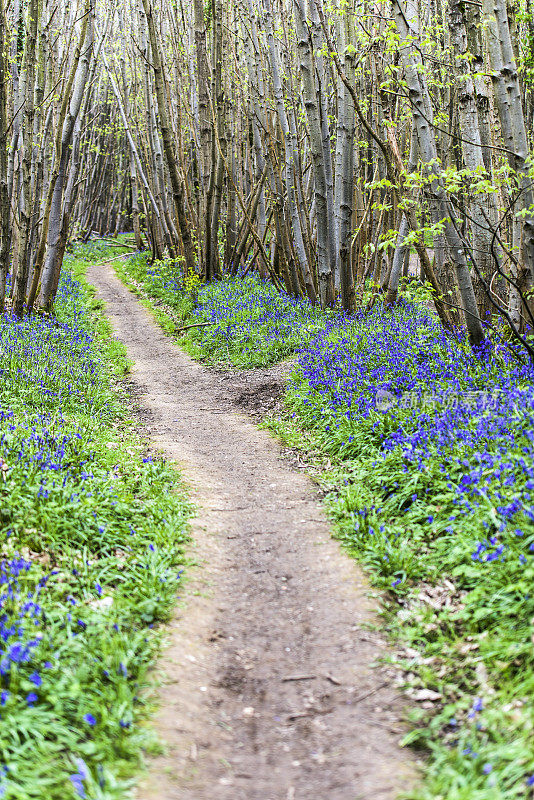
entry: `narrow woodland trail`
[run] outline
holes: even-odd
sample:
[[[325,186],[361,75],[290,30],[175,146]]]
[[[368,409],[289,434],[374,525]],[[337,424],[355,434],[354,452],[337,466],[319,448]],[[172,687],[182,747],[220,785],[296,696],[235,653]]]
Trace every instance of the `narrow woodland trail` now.
[[[151,761],[148,777],[138,791],[139,800],[376,800],[386,800],[409,788],[416,772],[409,753],[400,749],[402,700],[393,687],[391,671],[370,666],[384,651],[384,643],[364,626],[375,619],[363,574],[330,537],[328,525],[310,480],[282,461],[277,443],[236,409],[236,400],[226,380],[187,357],[164,334],[136,298],[122,285],[110,267],[90,267],[88,277],[106,303],[107,315],[133,362],[132,385],[154,446],[179,465],[193,492],[200,511],[194,521],[192,554],[202,569],[191,571],[185,597],[169,627],[170,644],[161,661],[164,677],[157,728],[168,745],[167,752]]]

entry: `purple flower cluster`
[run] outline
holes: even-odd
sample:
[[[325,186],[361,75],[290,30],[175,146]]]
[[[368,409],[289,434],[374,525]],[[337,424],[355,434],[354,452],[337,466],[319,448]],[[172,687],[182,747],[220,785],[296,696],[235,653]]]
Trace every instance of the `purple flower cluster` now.
[[[12,469],[15,465],[25,473],[42,474],[49,472],[69,473],[73,464],[79,469],[88,459],[82,459],[80,444],[83,435],[78,431],[66,433],[62,414],[38,414],[22,422],[17,422],[12,411],[0,411],[0,457],[5,465],[6,470]]]
[[[4,397],[9,395],[10,385],[16,385],[18,393],[24,393],[33,401],[38,400],[41,406],[48,405],[56,406],[60,404],[74,401],[80,403],[98,387],[98,379],[103,366],[95,351],[92,337],[86,329],[86,321],[83,315],[79,284],[66,272],[60,284],[57,303],[62,307],[63,322],[54,317],[28,317],[18,320],[6,312],[0,320],[0,379],[4,386]]]
[[[351,320],[341,319],[333,326],[329,326],[299,352],[300,379],[306,381],[312,396],[320,399],[323,406],[346,419],[361,420],[376,410],[376,397],[381,392],[388,392],[400,399],[406,393],[432,394],[442,400],[444,411],[433,415],[421,413],[421,404],[416,404],[409,415],[403,414],[401,429],[384,442],[385,447],[403,446],[409,456],[414,452],[424,454],[430,443],[434,447],[445,447],[465,433],[470,441],[474,441],[468,412],[472,409],[471,392],[494,391],[507,395],[520,392],[509,401],[521,402],[521,391],[516,387],[532,377],[528,369],[514,363],[505,349],[497,359],[488,355],[480,357],[470,350],[462,333],[451,334],[446,332],[435,318],[423,309],[409,305],[402,305],[392,314],[376,306],[372,314],[360,314]],[[467,402],[451,405],[447,401],[451,395],[467,397]],[[485,397],[478,401],[481,413]],[[498,423],[487,419],[490,428]],[[485,434],[481,428],[479,438]]]
[[[83,759],[79,758],[76,760],[77,772],[69,776],[70,780],[77,795],[82,798],[86,798],[87,796],[85,782],[89,780],[89,771],[87,766]]]
[[[41,642],[42,635],[39,631],[43,623],[43,614],[39,601],[40,592],[46,584],[49,576],[44,576],[36,583],[30,583],[30,590],[25,585],[25,579],[32,567],[32,563],[18,556],[8,560],[0,561],[0,681],[9,689],[10,672],[15,664],[18,670],[22,664],[30,662],[32,655]],[[36,687],[40,687],[40,676],[34,671],[29,678]],[[7,694],[2,694],[2,706],[7,701]]]
[[[341,311],[332,312],[332,319],[323,315],[306,300],[296,298],[278,290],[270,283],[251,276],[243,281],[238,278],[229,278],[217,283],[204,285],[200,291],[200,307],[194,311],[192,316],[207,321],[210,325],[198,329],[196,334],[203,349],[211,353],[220,351],[236,363],[258,364],[271,363],[292,353],[304,341],[308,340],[326,326],[339,325],[345,318]]]
[[[332,446],[349,455],[361,446],[363,430],[384,455],[397,452],[404,458],[404,471],[424,470],[430,459],[455,493],[460,514],[467,514],[484,504],[492,508],[497,529],[503,531],[509,523],[534,523],[534,376],[531,369],[516,362],[507,350],[473,354],[461,332],[452,335],[443,330],[436,319],[422,309],[404,304],[391,315],[377,307],[372,314],[359,316],[347,323],[329,326],[299,352],[299,368],[293,380],[292,391],[303,408],[307,407],[332,438]],[[383,391],[399,399],[407,392],[422,399],[405,407],[401,403],[383,411],[377,409],[377,397]],[[480,557],[486,563],[506,558],[506,546],[501,542]],[[424,396],[438,398],[430,410],[424,405]],[[531,537],[525,537],[526,553],[530,554]]]

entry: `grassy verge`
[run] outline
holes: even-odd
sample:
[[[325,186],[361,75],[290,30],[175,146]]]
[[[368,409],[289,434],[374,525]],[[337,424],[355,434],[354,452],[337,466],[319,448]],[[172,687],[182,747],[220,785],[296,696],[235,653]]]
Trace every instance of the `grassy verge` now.
[[[117,255],[117,249],[98,244],[77,249],[69,258],[58,295],[57,318],[33,317],[19,322],[6,315],[0,321],[0,374],[3,388],[0,410],[0,690],[0,794],[3,798],[62,800],[78,797],[106,800],[125,797],[142,748],[149,744],[151,735],[143,723],[147,710],[147,670],[158,648],[157,622],[167,618],[174,603],[187,533],[188,503],[174,471],[162,461],[144,457],[144,447],[128,418],[128,408],[115,383],[127,368],[124,349],[110,337],[110,330],[82,276],[88,263]]]
[[[287,390],[287,417],[270,424],[290,444],[306,449],[320,467],[320,479],[330,490],[328,503],[338,536],[351,553],[367,566],[373,582],[383,590],[384,611],[414,705],[413,727],[406,741],[430,753],[425,783],[411,800],[508,800],[533,796],[534,776],[534,588],[534,384],[532,371],[515,363],[506,352],[494,347],[475,357],[461,334],[447,337],[423,307],[406,299],[393,314],[380,309],[348,319],[341,313],[322,314],[308,305],[277,294],[256,279],[226,280],[201,288],[196,308],[187,298],[172,266],[158,265],[148,268],[140,256],[124,266],[143,294],[186,321],[209,324],[187,330],[181,340],[209,363],[263,366],[295,353],[298,361]]]

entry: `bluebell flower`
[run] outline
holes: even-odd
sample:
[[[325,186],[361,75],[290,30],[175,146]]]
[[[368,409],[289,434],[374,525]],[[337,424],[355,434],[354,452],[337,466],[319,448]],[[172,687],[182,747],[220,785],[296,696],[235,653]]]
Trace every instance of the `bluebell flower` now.
[[[38,672],[34,672],[29,676],[29,680],[33,683],[34,683],[36,687],[40,687],[42,684],[42,679]]]
[[[86,799],[87,795],[84,783],[89,777],[89,773],[85,762],[81,759],[75,759],[78,767],[78,772],[69,776],[75,790],[79,797]]]

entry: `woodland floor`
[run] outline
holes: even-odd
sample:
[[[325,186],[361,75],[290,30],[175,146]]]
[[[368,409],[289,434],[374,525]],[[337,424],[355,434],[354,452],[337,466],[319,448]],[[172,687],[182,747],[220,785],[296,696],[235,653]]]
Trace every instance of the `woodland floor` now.
[[[370,627],[377,619],[364,575],[330,537],[330,530],[312,482],[283,459],[278,443],[252,423],[276,402],[286,366],[237,373],[211,370],[193,361],[169,340],[133,294],[118,280],[110,266],[89,268],[88,278],[106,304],[106,313],[133,363],[130,379],[139,414],[154,447],[176,462],[192,489],[198,512],[192,526],[193,542],[190,555],[199,568],[192,569],[176,615],[168,629],[169,644],[159,664],[163,677],[156,725],[166,745],[165,753],[150,761],[148,774],[137,794],[138,800],[202,800],[215,797],[228,800],[385,800],[410,787],[418,770],[408,751],[401,750],[403,699],[395,687],[394,672],[372,664],[385,654],[386,643]]]

